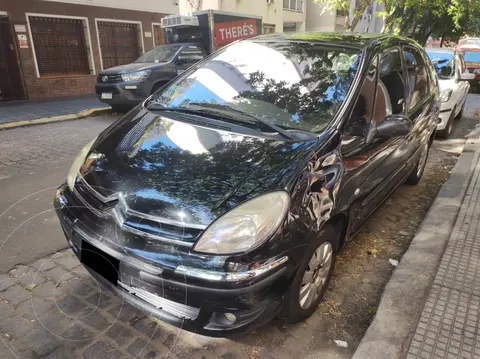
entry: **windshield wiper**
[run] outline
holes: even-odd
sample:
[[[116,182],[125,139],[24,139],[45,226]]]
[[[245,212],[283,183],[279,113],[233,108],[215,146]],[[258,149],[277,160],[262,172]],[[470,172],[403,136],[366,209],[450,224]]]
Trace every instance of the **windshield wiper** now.
[[[263,126],[273,130],[289,140],[293,140],[293,137],[289,135],[286,131],[276,126],[257,118],[251,114],[238,110],[237,110],[225,105],[218,105],[226,107],[214,109],[216,105],[212,106],[203,106],[206,104],[200,103],[189,103],[189,107],[167,107],[154,102],[150,102],[145,107],[150,110],[180,112],[212,116],[213,118],[229,122],[235,122],[243,125],[247,124],[254,125],[262,124]],[[224,112],[234,112],[250,119],[248,120],[242,119]]]
[[[202,103],[191,102],[189,105],[199,106],[200,108],[205,107],[210,108],[215,110],[219,110],[219,113],[228,112],[232,112],[246,117],[254,120],[257,124],[259,123],[268,128],[280,134],[284,137],[291,140],[295,139],[287,132],[283,129],[260,118],[251,113],[233,108],[227,105],[222,104]]]

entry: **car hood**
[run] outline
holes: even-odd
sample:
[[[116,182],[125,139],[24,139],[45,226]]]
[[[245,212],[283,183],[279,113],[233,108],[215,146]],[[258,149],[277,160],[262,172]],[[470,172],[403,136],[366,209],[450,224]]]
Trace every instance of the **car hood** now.
[[[299,171],[304,168],[313,149],[328,136],[327,131],[318,138],[300,142],[271,140],[203,127],[172,119],[141,109],[136,109],[101,134],[81,170],[82,175],[89,184],[104,196],[121,193],[129,208],[145,214],[202,225],[207,225],[231,208],[248,199],[273,190],[289,190],[293,184]]]
[[[450,89],[454,90],[456,83],[454,78],[452,79],[438,79],[440,91],[444,91]]]
[[[122,74],[151,69],[162,65],[166,63],[130,63],[132,64],[128,64],[114,67],[103,70],[99,75],[105,75]]]

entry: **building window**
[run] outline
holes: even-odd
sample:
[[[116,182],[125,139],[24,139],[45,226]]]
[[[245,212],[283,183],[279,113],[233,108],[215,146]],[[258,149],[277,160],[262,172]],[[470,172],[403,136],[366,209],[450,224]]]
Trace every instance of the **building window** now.
[[[284,9],[288,10],[299,11],[303,11],[303,0],[283,0],[283,5]]]
[[[29,21],[39,76],[43,77],[54,76],[63,76],[86,75],[91,73],[89,65],[85,33],[84,20],[65,18],[46,17],[36,16],[29,16]]]
[[[347,9],[336,9],[336,16],[339,17],[345,17],[349,15],[349,10]]]
[[[274,33],[275,31],[275,25],[269,24],[263,24],[263,33],[265,34]]]
[[[135,61],[143,52],[140,36],[141,36],[140,25],[136,23],[132,23],[111,21],[105,21],[97,20],[97,25],[99,38],[99,42],[103,69],[131,63]]]

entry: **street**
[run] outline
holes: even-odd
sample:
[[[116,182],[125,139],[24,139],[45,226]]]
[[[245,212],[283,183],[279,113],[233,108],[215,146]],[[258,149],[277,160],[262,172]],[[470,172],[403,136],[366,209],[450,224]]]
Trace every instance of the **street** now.
[[[435,196],[448,177],[463,147],[466,135],[479,123],[480,95],[469,94],[463,118],[456,122],[449,140],[436,140],[431,148],[424,176],[418,186],[400,186],[372,217],[357,236],[339,256],[334,276],[324,299],[314,315],[301,325],[286,325],[278,319],[253,333],[229,339],[215,339],[192,334],[162,323],[157,322],[102,290],[80,265],[69,250],[52,206],[53,191],[65,178],[72,160],[84,144],[117,119],[119,115],[106,115],[68,122],[12,129],[0,132],[0,336],[0,358],[217,358],[289,358],[295,356],[306,358],[347,358],[352,355],[373,318],[384,287],[394,267],[389,260],[399,260],[404,253]],[[337,346],[335,339],[347,342],[348,348]]]

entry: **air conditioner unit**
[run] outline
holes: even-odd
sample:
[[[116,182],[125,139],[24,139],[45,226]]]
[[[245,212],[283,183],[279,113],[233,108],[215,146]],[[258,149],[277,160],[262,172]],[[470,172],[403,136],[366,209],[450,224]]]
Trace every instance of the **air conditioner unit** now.
[[[267,4],[274,4],[274,0],[267,0]]]
[[[187,26],[199,26],[199,22],[197,16],[174,15],[172,15],[162,18],[161,24],[162,28],[176,27]]]

